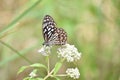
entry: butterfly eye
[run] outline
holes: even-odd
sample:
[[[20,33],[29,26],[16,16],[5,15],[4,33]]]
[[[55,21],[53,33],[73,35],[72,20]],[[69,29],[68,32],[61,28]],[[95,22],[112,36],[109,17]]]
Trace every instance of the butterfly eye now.
[[[66,44],[67,40],[67,35],[65,31],[63,30],[65,29],[60,28],[58,28],[57,29],[56,24],[51,16],[47,15],[46,15],[43,20],[43,26],[42,24],[43,33],[44,41],[45,39],[44,45],[62,45]]]

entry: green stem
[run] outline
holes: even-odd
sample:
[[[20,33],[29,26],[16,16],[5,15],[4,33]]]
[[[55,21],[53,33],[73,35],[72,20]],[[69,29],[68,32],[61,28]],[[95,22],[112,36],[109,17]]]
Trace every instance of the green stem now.
[[[32,62],[28,59],[22,55],[21,54],[21,53],[6,43],[0,40],[0,44],[1,43],[10,49],[21,57],[29,63],[32,64]]]
[[[66,74],[57,74],[59,75],[53,75],[56,76],[62,77],[67,76]]]
[[[49,57],[48,55],[47,58],[48,64],[47,62],[48,69],[48,73],[49,75],[50,68]]]
[[[45,78],[42,80],[46,80],[46,79],[51,76],[55,76],[57,75],[52,75],[53,71],[54,73],[55,68],[53,68],[51,72],[49,72]],[[65,60],[63,59],[59,62],[63,62]],[[60,75],[59,74],[59,76],[60,76]],[[62,75],[61,74],[61,76],[62,76]]]
[[[19,16],[9,24],[1,31],[0,32],[0,38],[4,36],[4,33],[13,28],[16,23],[21,19],[28,13],[37,5],[38,5],[41,0],[39,0],[37,1],[26,10]]]
[[[49,73],[48,74],[43,80],[45,80],[49,77],[51,76],[54,71],[54,69]]]

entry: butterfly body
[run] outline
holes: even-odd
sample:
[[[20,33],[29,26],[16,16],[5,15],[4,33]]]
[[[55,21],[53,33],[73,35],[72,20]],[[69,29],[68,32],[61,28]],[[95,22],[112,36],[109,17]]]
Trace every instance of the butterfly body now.
[[[48,15],[46,15],[43,20],[43,24],[42,27],[43,31],[43,35],[45,42],[42,44],[47,46],[54,45],[63,45],[67,43],[67,33],[63,30],[65,29],[59,28],[58,27],[57,29],[56,24],[52,17]]]

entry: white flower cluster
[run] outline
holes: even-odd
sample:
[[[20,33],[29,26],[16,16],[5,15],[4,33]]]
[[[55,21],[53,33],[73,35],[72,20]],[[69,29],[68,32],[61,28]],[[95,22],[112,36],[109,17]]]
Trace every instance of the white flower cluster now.
[[[74,45],[67,44],[65,45],[61,46],[63,47],[58,48],[58,52],[56,53],[58,53],[58,57],[62,57],[66,59],[68,61],[66,62],[71,62],[79,60],[81,57],[81,53],[79,53],[77,49]]]
[[[51,50],[50,50],[52,46],[45,46],[45,45],[39,50],[38,51],[38,52],[45,56],[48,56],[50,54]]]
[[[37,76],[35,72],[32,72],[29,74],[30,78],[36,77]]]
[[[80,75],[78,68],[73,69],[75,68],[68,68],[66,71],[67,75],[72,78],[77,79],[81,76]]]

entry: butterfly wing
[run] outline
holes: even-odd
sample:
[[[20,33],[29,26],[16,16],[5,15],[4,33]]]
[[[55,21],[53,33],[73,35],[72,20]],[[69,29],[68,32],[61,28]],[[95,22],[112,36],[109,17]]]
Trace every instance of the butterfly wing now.
[[[67,33],[63,30],[65,29],[59,28],[57,28],[57,29],[53,35],[52,36],[50,40],[50,42],[54,45],[62,45],[66,44],[67,40]]]
[[[46,15],[43,20],[42,29],[43,27],[43,35],[45,42],[48,42],[49,41],[51,37],[54,33],[57,28],[55,27],[56,25],[52,17],[48,15]]]
[[[57,28],[56,25],[56,24],[52,17],[48,15],[47,14],[44,18],[42,27],[43,29],[43,33],[44,41],[45,39],[44,45],[62,45],[66,43],[67,39],[67,35],[65,31],[61,28]]]

